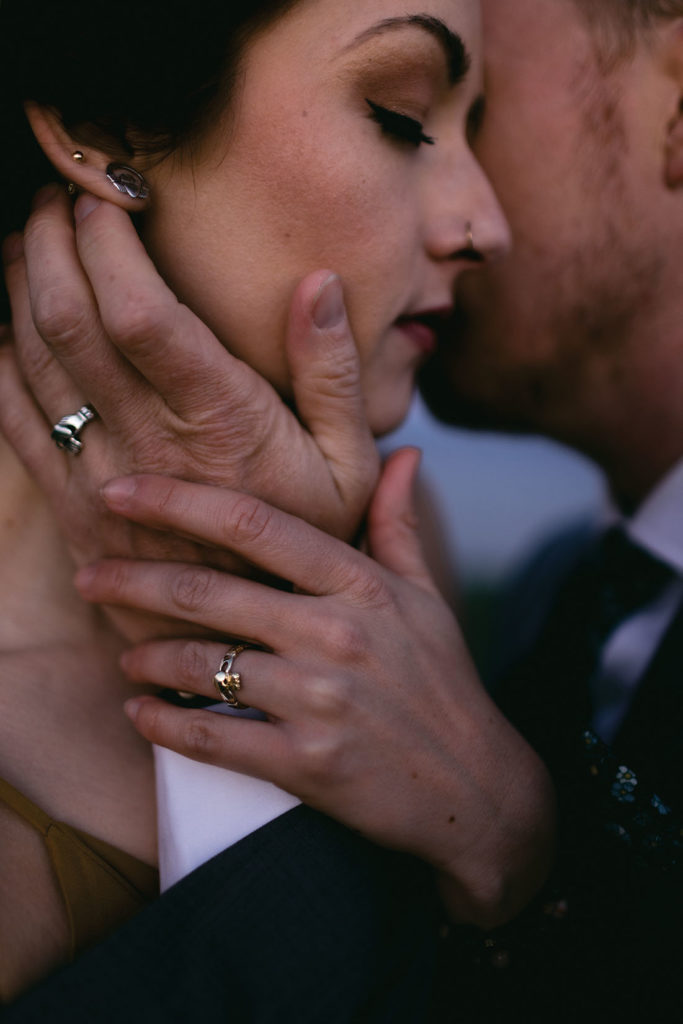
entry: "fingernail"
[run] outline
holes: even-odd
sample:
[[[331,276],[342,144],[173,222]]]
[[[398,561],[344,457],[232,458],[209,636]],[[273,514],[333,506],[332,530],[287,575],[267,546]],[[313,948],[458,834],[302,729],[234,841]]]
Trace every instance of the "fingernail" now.
[[[79,196],[74,208],[74,219],[77,224],[81,223],[101,204],[101,200],[90,193],[84,193]]]
[[[50,183],[39,190],[34,197],[32,203],[32,210],[35,211],[52,200],[61,193],[61,189],[56,183]]]
[[[345,316],[345,311],[342,286],[338,276],[333,274],[323,282],[318,291],[313,308],[313,321],[318,329],[327,330],[341,323]]]
[[[128,700],[124,704],[124,712],[132,722],[135,722],[142,702],[139,698],[133,698]]]
[[[23,235],[17,232],[9,235],[4,241],[2,249],[2,254],[3,260],[7,265],[22,257],[24,250]]]
[[[95,577],[96,573],[95,568],[89,566],[79,569],[74,578],[74,584],[79,591],[86,590],[89,588]]]
[[[102,487],[100,492],[108,505],[113,506],[124,506],[129,498],[135,493],[137,486],[135,480],[128,478],[119,478],[107,482]]]

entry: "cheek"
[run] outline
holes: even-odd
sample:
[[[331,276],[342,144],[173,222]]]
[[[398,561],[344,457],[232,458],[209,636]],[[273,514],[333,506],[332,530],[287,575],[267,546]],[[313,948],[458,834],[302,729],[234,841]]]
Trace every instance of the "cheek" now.
[[[395,194],[403,185],[387,161],[369,145],[363,148],[365,131],[345,142],[328,125],[320,124],[316,130],[302,118],[303,126],[298,133],[282,134],[268,141],[261,160],[253,161],[254,206],[260,210],[256,226],[260,234],[282,250],[292,264],[301,263],[317,266],[327,258],[336,262],[334,269],[347,278],[360,265],[372,270],[381,260],[393,233],[401,230],[397,212],[401,199]],[[276,162],[272,157],[274,151],[278,154]]]
[[[362,361],[368,363],[376,352],[381,332],[401,310],[411,276],[412,258],[409,243],[414,196],[401,164],[386,156],[371,137],[365,142],[365,130],[354,141],[345,142],[323,122],[315,131],[310,118],[301,117],[298,130],[285,132],[279,126],[293,121],[283,116],[278,124],[237,132],[225,158],[204,170],[203,175],[171,182],[160,191],[162,198],[148,225],[145,239],[166,280],[181,298],[207,323],[225,345],[264,374],[282,392],[289,390],[283,342],[289,304],[296,284],[310,271],[327,266],[339,273],[344,282],[349,314]]]
[[[302,276],[315,269],[328,267],[340,275],[344,283],[348,312],[363,364],[373,359],[382,332],[405,307],[406,298],[415,276],[415,246],[410,244],[416,233],[415,186],[407,167],[389,149],[386,154],[373,137],[366,139],[365,127],[347,142],[323,123],[315,131],[308,119],[302,119],[301,131],[263,140],[262,153],[252,146],[250,217],[250,230],[262,240],[264,288],[275,274],[287,269],[287,299]],[[272,159],[272,152],[278,152],[277,162]]]

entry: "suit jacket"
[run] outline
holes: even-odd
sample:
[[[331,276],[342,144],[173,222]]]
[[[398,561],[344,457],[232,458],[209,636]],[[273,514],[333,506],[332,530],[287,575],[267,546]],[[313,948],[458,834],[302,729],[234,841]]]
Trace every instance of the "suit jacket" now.
[[[536,645],[504,678],[498,690],[499,703],[548,764],[557,788],[560,818],[557,862],[551,878],[536,902],[511,925],[487,936],[456,929],[443,952],[436,1019],[490,1022],[507,1019],[568,1022],[642,1020],[658,1022],[680,1017],[683,1000],[683,613],[680,609],[639,685],[637,695],[610,751],[590,730],[589,667],[583,635],[587,627],[580,569],[563,593]],[[457,990],[448,987],[457,979]]]
[[[234,1024],[346,1024],[350,1022],[416,1022],[424,1019],[432,987],[437,915],[429,872],[411,858],[379,848],[313,810],[300,806],[277,818],[187,876],[117,932],[4,1011],[2,1023],[58,1021],[109,1022]]]

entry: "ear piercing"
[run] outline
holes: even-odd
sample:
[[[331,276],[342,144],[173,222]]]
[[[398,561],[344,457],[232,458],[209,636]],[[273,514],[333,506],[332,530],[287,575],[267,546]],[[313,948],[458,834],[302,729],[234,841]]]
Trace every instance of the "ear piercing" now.
[[[77,184],[73,182],[68,182],[66,186],[66,194],[72,197],[77,195],[79,191],[79,188]],[[73,161],[80,163],[85,162],[85,157],[82,151],[78,150],[71,153]]]
[[[126,195],[132,199],[146,199],[149,194],[149,187],[142,174],[128,165],[113,162],[106,167],[106,177],[112,185],[120,193]],[[74,162],[81,164],[85,162],[85,154],[79,150],[74,150],[71,155]],[[67,194],[74,197],[79,191],[79,186],[73,182],[69,182],[66,187]]]
[[[149,187],[142,174],[127,165],[116,163],[110,163],[106,169],[106,175],[108,180],[121,194],[125,194],[132,199],[146,199],[149,194]]]

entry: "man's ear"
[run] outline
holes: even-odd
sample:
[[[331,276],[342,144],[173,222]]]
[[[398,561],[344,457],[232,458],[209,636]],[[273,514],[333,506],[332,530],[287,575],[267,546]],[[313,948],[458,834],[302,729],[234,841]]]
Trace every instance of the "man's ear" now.
[[[131,212],[140,211],[147,205],[146,197],[132,198],[129,193],[115,186],[107,176],[107,169],[115,158],[99,149],[76,142],[64,127],[58,114],[51,108],[28,101],[25,105],[25,112],[34,134],[45,154],[57,171],[66,181],[71,182],[79,189],[114,203]],[[121,161],[118,166],[122,166],[125,161]]]
[[[666,68],[670,83],[673,82],[676,90],[674,97],[676,107],[668,123],[667,130],[665,158],[665,178],[667,186],[672,189],[677,189],[683,186],[683,19],[678,18],[665,28],[666,37],[665,48]]]
[[[678,115],[670,123],[667,139],[666,156],[666,183],[670,188],[675,189],[683,186],[683,98],[679,107]]]

